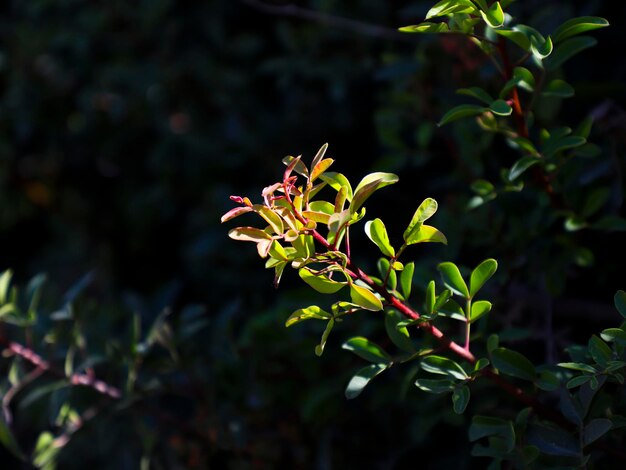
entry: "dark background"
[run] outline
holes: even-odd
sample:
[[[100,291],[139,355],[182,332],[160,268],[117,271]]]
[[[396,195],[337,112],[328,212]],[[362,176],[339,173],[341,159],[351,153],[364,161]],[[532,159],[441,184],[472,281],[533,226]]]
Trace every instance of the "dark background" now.
[[[13,268],[19,282],[46,271],[48,296],[67,290],[87,273],[92,273],[85,295],[94,300],[88,310],[114,334],[124,331],[133,311],[148,325],[164,306],[171,306],[174,322],[194,308],[209,323],[183,344],[185,363],[181,370],[167,375],[168,390],[150,404],[169,413],[167,420],[155,418],[150,407],[100,419],[77,435],[73,450],[97,466],[113,465],[111,448],[119,465],[133,468],[146,451],[167,468],[175,462],[190,468],[414,468],[415,461],[432,462],[424,468],[446,468],[448,458],[460,469],[469,448],[460,417],[440,414],[449,403],[414,391],[402,371],[391,374],[357,400],[346,402],[342,390],[359,363],[339,350],[341,342],[351,334],[376,333],[375,324],[343,323],[320,360],[312,353],[320,325],[283,328],[290,310],[314,302],[290,272],[279,292],[272,290],[272,272],[263,270],[253,246],[232,242],[218,218],[234,205],[227,197],[233,193],[259,200],[262,187],[280,178],[282,156],[303,154],[308,162],[323,142],[329,142],[335,169],[356,180],[376,169],[399,173],[400,183],[371,202],[367,216],[381,216],[397,237],[417,204],[427,195],[439,199],[442,213],[439,223],[451,242],[449,247],[417,251],[419,283],[431,279],[437,262],[450,258],[469,265],[502,253],[480,251],[485,245],[470,239],[472,231],[445,207],[460,207],[469,197],[468,183],[493,167],[484,155],[496,153],[499,166],[511,165],[516,156],[501,142],[483,141],[472,127],[436,129],[435,122],[458,99],[453,89],[489,80],[490,64],[462,39],[396,34],[395,27],[419,22],[431,4],[418,1],[313,0],[290,3],[223,0],[201,1],[149,1],[13,0],[0,5],[0,268]],[[552,111],[573,126],[591,112],[599,118],[595,139],[623,165],[626,91],[626,63],[622,57],[625,10],[614,1],[519,1],[513,8],[521,21],[549,31],[571,16],[596,15],[608,18],[613,27],[594,33],[600,44],[569,63],[565,70],[578,95]],[[616,289],[625,287],[611,251],[596,250],[596,271],[576,271],[559,294],[565,301],[587,285],[586,300],[605,312]],[[442,457],[431,445],[444,438],[455,451]],[[20,433],[29,441],[29,423],[21,423]],[[607,243],[617,245],[619,235],[610,235]],[[93,333],[95,347],[105,340]]]

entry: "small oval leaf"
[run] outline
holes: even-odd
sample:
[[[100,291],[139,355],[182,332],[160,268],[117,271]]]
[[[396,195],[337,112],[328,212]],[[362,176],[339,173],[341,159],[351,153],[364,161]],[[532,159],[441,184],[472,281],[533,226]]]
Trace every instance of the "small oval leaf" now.
[[[364,309],[372,311],[379,311],[383,309],[383,306],[381,301],[373,292],[366,288],[352,283],[350,285],[350,293],[352,302],[358,305]]]
[[[443,280],[447,287],[457,294],[469,299],[469,291],[465,282],[457,266],[451,262],[445,262],[438,265],[438,269],[441,273]]]
[[[493,366],[502,373],[525,380],[534,381],[535,377],[535,369],[533,364],[523,355],[515,351],[500,347],[495,349],[491,353]]]

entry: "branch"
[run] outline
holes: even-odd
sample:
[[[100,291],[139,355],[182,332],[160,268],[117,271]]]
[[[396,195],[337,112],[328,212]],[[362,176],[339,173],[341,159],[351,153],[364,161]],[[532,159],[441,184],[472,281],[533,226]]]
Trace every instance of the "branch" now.
[[[109,385],[103,381],[96,379],[92,376],[87,374],[73,374],[69,377],[61,371],[52,367],[49,362],[45,360],[31,349],[25,347],[18,343],[8,340],[4,338],[0,338],[0,345],[4,346],[11,353],[20,357],[38,368],[36,369],[51,375],[63,378],[68,379],[71,384],[76,385],[82,385],[91,388],[97,392],[113,399],[120,399],[122,395],[121,391],[115,387]]]
[[[272,15],[298,18],[322,24],[327,26],[345,30],[354,33],[366,36],[406,42],[414,42],[414,38],[407,34],[401,33],[397,30],[367,23],[361,21],[335,16],[310,9],[303,8],[292,4],[280,5],[272,5],[260,0],[239,0],[243,3],[259,11]]]

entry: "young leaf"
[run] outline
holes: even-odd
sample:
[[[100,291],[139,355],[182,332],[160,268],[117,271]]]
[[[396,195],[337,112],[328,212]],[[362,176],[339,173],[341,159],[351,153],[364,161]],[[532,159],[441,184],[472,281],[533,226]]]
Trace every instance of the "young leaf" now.
[[[486,314],[491,310],[492,306],[491,302],[483,300],[479,300],[472,303],[471,307],[470,322],[471,324]]]
[[[372,311],[379,311],[383,309],[383,306],[381,301],[373,292],[366,288],[355,284],[356,283],[350,283],[350,293],[352,302],[358,305],[364,309]]]
[[[7,301],[7,296],[9,291],[9,287],[12,276],[12,270],[5,270],[0,277],[0,306],[4,305]]]
[[[428,285],[426,290],[425,305],[427,314],[432,314],[434,311],[435,301],[436,297],[435,292],[435,282],[431,280]]]
[[[350,213],[353,214],[357,212],[368,198],[377,190],[394,183],[398,182],[398,176],[394,174],[377,172],[370,174],[363,178],[355,190],[353,199],[350,204]]]
[[[569,37],[583,33],[587,31],[603,28],[609,26],[609,23],[606,19],[598,17],[586,16],[571,19],[565,22],[554,31],[553,36],[556,43],[560,42]]]
[[[475,105],[463,104],[465,105],[460,105],[450,110],[442,117],[440,121],[437,125],[442,126],[444,125],[462,118],[479,115],[483,113],[489,109],[487,108]]]
[[[507,375],[530,381],[534,381],[535,377],[535,369],[533,364],[523,355],[515,351],[500,347],[495,349],[491,353],[493,366],[501,372]]]
[[[260,229],[253,227],[240,227],[232,229],[228,232],[229,237],[235,240],[240,241],[247,241],[257,243],[264,241],[272,241],[272,236]]]
[[[508,176],[509,181],[512,182],[524,173],[529,168],[540,162],[539,158],[532,156],[525,156],[520,159],[516,161],[509,171]]]
[[[323,320],[332,318],[332,314],[323,310],[319,306],[313,305],[308,307],[294,311],[288,318],[286,321],[285,326],[288,327],[305,320],[312,319],[318,319]]]
[[[419,243],[430,242],[442,243],[447,245],[447,239],[444,234],[434,227],[427,225],[421,225],[417,230],[413,230],[411,234],[406,240],[406,245],[411,245]]]
[[[482,16],[484,21],[492,28],[496,29],[504,25],[505,16],[501,6],[500,2],[494,2],[488,9],[487,11],[480,11],[481,16]]]
[[[436,394],[447,393],[452,391],[455,389],[455,385],[453,381],[448,379],[420,379],[415,380],[415,385],[423,391],[430,393]]]
[[[232,209],[225,214],[221,217],[221,223],[223,223],[233,219],[245,213],[251,212],[253,211],[252,207],[247,206],[243,206],[241,207],[236,207]]]
[[[348,201],[351,201],[353,197],[353,191],[351,185],[349,181],[343,174],[334,172],[326,172],[318,177],[330,186],[337,191],[340,191],[343,186],[346,192],[346,197]]]
[[[489,109],[495,114],[501,116],[507,116],[512,114],[512,107],[503,100],[499,99],[494,101],[490,104]]]
[[[430,19],[430,18],[443,16],[455,13],[474,13],[476,9],[470,0],[441,0],[430,9],[427,13],[425,19]]]
[[[381,364],[390,365],[392,362],[391,356],[379,346],[364,337],[353,337],[346,341],[342,346],[343,349],[350,351],[362,358],[374,364]]]
[[[574,88],[569,84],[563,80],[559,79],[555,79],[550,82],[546,87],[542,93],[543,95],[564,98],[566,98],[574,96],[575,92]]]
[[[313,159],[311,164],[311,168],[315,168],[323,159],[328,148],[328,143],[324,143],[320,148]]]
[[[316,166],[313,167],[310,181],[312,182],[316,180],[318,178],[334,163],[334,159],[323,159],[323,160],[319,162]]]
[[[552,53],[553,49],[553,44],[549,35],[543,42],[534,35],[531,39],[531,50],[534,57],[539,60],[542,60],[546,58]]]
[[[445,33],[449,32],[448,24],[441,22],[442,23],[423,22],[417,25],[412,25],[399,28],[399,32],[414,33],[434,34],[441,33]]]
[[[453,379],[464,380],[469,377],[467,374],[459,364],[452,360],[441,356],[432,355],[424,358],[421,362],[421,368],[426,371],[435,374],[445,375]]]
[[[406,242],[415,230],[416,232],[425,221],[432,217],[437,210],[438,206],[437,201],[431,198],[426,198],[420,205],[416,210],[408,226],[403,234],[403,238]]]
[[[445,262],[438,265],[438,269],[441,273],[444,282],[449,289],[458,294],[466,298],[470,297],[469,291],[465,282],[462,277],[458,268],[453,262]]]
[[[614,297],[614,303],[616,308],[621,315],[625,318],[626,318],[626,292],[622,290],[618,290]]]
[[[261,205],[254,205],[253,207],[254,211],[258,213],[262,218],[266,220],[271,227],[275,234],[280,235],[284,232],[284,226],[281,218],[278,214],[268,207]]]
[[[455,388],[452,396],[452,400],[454,412],[458,414],[462,414],[465,410],[469,402],[470,396],[470,390],[465,384],[460,387]]]
[[[370,364],[357,372],[351,379],[346,388],[345,395],[347,399],[352,399],[357,397],[372,379],[385,370],[386,366],[382,364]]]
[[[384,224],[381,219],[378,218],[372,221],[368,221],[365,225],[365,232],[370,239],[381,251],[386,256],[391,257],[395,256],[395,250],[390,244],[388,235]]]
[[[526,34],[515,27],[511,28],[502,28],[494,29],[495,33],[504,37],[505,37],[513,42],[521,48],[526,51],[530,51],[530,40]]]
[[[307,268],[301,268],[298,272],[300,277],[309,285],[318,292],[326,294],[332,294],[337,292],[345,286],[347,282],[340,282],[332,280],[325,275],[317,275]]]
[[[400,275],[400,283],[403,295],[405,299],[408,299],[410,296],[412,288],[412,284],[415,266],[413,261],[405,265],[403,270]]]
[[[333,327],[335,322],[333,318],[331,318],[328,322],[324,331],[321,339],[320,344],[315,347],[315,353],[318,357],[322,355],[323,354],[328,337]]]
[[[478,265],[472,272],[470,278],[470,296],[474,297],[476,293],[480,290],[487,280],[491,278],[496,271],[498,266],[497,261],[493,259],[487,259]]]

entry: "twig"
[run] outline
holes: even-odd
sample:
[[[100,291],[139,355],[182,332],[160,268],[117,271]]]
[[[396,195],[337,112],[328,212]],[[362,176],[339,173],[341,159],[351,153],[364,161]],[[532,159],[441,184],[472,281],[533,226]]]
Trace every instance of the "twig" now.
[[[407,42],[414,42],[412,35],[402,33],[396,30],[389,28],[371,24],[364,22],[336,16],[310,9],[303,8],[292,4],[280,5],[271,5],[263,1],[257,0],[239,0],[250,7],[268,14],[280,16],[293,17],[315,22],[331,27],[348,31],[362,35],[367,36]]]
[[[51,375],[68,379],[71,384],[76,385],[82,385],[91,388],[99,393],[107,396],[113,399],[119,399],[123,396],[120,390],[110,385],[87,374],[73,374],[69,377],[61,371],[52,367],[49,362],[45,360],[31,349],[25,347],[18,343],[0,337],[0,345],[4,346],[7,350],[29,362],[42,371]]]

